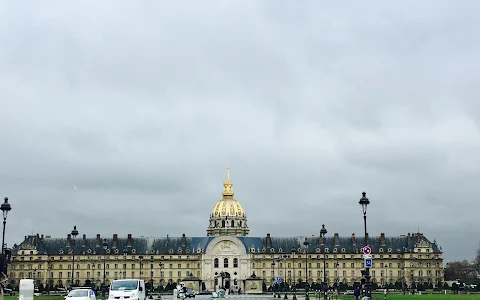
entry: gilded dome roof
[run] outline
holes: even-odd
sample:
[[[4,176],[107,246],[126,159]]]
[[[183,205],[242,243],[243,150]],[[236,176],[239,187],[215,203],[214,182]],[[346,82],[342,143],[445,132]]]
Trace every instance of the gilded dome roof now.
[[[224,184],[223,197],[221,200],[216,203],[212,210],[212,217],[237,216],[244,217],[245,213],[243,208],[238,201],[233,198],[234,193],[233,192],[233,185],[230,181],[229,171],[227,168],[227,179]]]

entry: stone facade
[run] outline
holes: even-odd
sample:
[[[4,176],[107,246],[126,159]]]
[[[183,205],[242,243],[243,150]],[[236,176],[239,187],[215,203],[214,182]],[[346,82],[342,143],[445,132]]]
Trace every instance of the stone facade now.
[[[364,267],[362,251],[365,240],[354,234],[344,238],[337,233],[323,238],[318,236],[298,237],[271,237],[269,233],[264,237],[249,237],[246,215],[238,201],[233,199],[233,188],[228,176],[224,186],[223,198],[213,207],[205,237],[188,237],[184,234],[180,237],[148,238],[136,238],[130,234],[125,238],[115,235],[105,239],[98,234],[93,238],[81,237],[53,238],[38,234],[26,236],[23,242],[12,250],[12,262],[9,267],[10,284],[17,286],[21,278],[33,278],[38,283],[69,286],[72,278],[72,260],[74,259],[74,283],[82,285],[88,281],[100,287],[105,270],[107,285],[112,279],[131,278],[141,278],[150,281],[156,286],[192,278],[199,279],[197,291],[204,284],[207,290],[215,290],[222,286],[235,290],[239,289],[256,293],[262,290],[263,281],[269,287],[274,278],[280,276],[290,284],[297,282],[321,283],[325,275],[330,285],[341,282],[350,285],[361,280],[361,271]],[[420,233],[389,237],[382,232],[379,236],[369,237],[369,245],[372,249],[374,265],[371,271],[372,281],[378,284],[401,282],[404,286],[410,286],[412,282],[427,282],[436,285],[443,281],[443,263],[442,252],[435,241],[432,242]],[[325,261],[326,274],[322,273]]]

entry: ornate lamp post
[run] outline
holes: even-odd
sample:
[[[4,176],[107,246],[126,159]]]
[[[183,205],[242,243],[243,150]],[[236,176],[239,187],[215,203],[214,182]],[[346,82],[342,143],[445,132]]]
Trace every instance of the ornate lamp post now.
[[[277,263],[277,273],[279,277],[280,275],[280,266],[281,256],[275,259]],[[281,298],[280,293],[280,284],[281,283],[277,282],[277,298]]]
[[[327,231],[324,224],[322,224],[322,228],[320,231],[320,236],[322,237],[323,245],[323,278],[324,276],[323,281],[322,288],[325,300],[327,299],[327,292],[326,294],[327,289],[327,285],[326,266],[326,249],[325,236],[327,233]]]
[[[308,260],[307,262],[308,254],[308,249],[309,243],[306,237],[303,244],[305,248],[305,277],[306,275],[305,290],[306,294],[305,296],[305,300],[309,300],[309,292],[308,273]]]
[[[127,248],[124,248],[123,251],[124,260],[124,264],[123,279],[126,279],[126,268],[128,251]]]
[[[271,264],[272,270],[272,275],[273,279],[272,282],[272,286],[273,298],[275,298],[276,282],[276,280],[274,270],[275,264],[275,260],[273,260]]]
[[[159,276],[160,280],[159,281],[159,286],[161,281],[162,283],[162,291],[163,289],[163,282],[162,269],[164,266],[164,264],[160,262],[159,265],[159,272],[160,272]]]
[[[8,273],[7,266],[6,250],[5,243],[5,237],[6,221],[8,213],[12,209],[11,206],[8,202],[8,197],[4,197],[4,203],[1,204],[0,208],[3,214],[3,224],[2,245],[2,270],[0,270],[0,272],[4,273],[6,277]]]
[[[284,286],[285,292],[284,299],[288,299],[287,293],[286,278],[287,278],[286,273],[286,267],[287,263],[286,262],[288,257],[289,256],[285,254],[284,256],[283,254],[284,264]]]
[[[78,235],[78,231],[76,228],[76,226],[75,225],[72,231],[71,230],[72,242],[72,278],[70,286],[72,287],[74,284],[74,278],[75,260],[75,250],[76,236]]]
[[[291,251],[292,255],[293,274],[293,280],[292,289],[293,293],[292,300],[297,300],[296,294],[296,290],[295,273],[295,255],[297,251],[295,247],[292,247]]]
[[[104,239],[102,244],[104,251],[104,259],[103,274],[103,278],[102,295],[102,299],[105,300],[106,286],[106,257],[108,246],[107,240],[105,239]]]
[[[140,266],[140,279],[142,279],[142,274],[143,260],[143,256],[141,255],[139,256]]]
[[[367,207],[370,203],[369,199],[366,196],[366,192],[362,192],[362,197],[359,201],[360,206],[361,204],[363,214],[364,222],[365,245],[366,246],[368,246],[368,242],[367,223],[367,217],[366,215],[367,211]],[[370,269],[366,267],[365,274],[365,280],[366,278],[365,287],[365,291],[366,295],[364,295],[370,299],[371,299],[371,292],[370,273]]]
[[[150,282],[150,297],[148,298],[153,299],[153,268],[154,258],[155,257],[151,256],[150,261],[151,265],[150,266],[151,269],[150,274],[151,275]]]

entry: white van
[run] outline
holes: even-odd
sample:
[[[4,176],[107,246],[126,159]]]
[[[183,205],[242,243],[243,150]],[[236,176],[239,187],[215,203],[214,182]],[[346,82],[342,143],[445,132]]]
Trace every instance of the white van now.
[[[141,300],[145,300],[146,298],[145,284],[144,280],[136,279],[125,279],[121,280],[115,280],[110,284],[108,300],[113,300],[120,299]]]

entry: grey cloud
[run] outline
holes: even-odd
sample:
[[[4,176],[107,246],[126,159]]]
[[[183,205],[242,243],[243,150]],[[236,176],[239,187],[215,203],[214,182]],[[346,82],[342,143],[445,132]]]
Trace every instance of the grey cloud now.
[[[369,217],[369,234],[397,235],[419,230],[444,247],[446,260],[472,258],[478,245],[474,223],[479,208],[477,197],[480,106],[477,100],[480,39],[476,36],[478,1],[436,1],[387,3],[379,1],[343,4],[306,1],[300,5],[279,1],[249,2],[240,1],[182,2],[103,3],[85,1],[77,5],[60,2],[38,5],[7,1],[0,10],[0,141],[0,192],[11,199],[13,209],[8,219],[7,240],[10,245],[32,231],[64,237],[74,224],[86,235],[132,234],[136,236],[205,235],[209,213],[220,197],[227,164],[231,167],[236,196],[246,210],[252,235],[316,235],[324,222],[330,233],[362,235],[363,227],[358,200],[365,189],[372,202]]]

